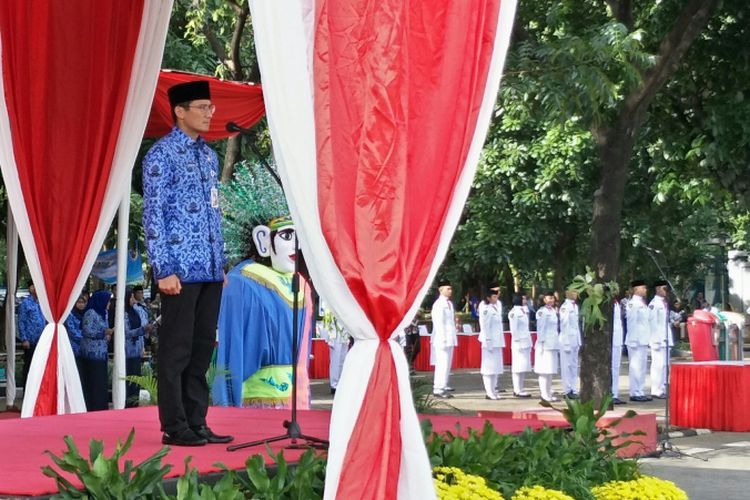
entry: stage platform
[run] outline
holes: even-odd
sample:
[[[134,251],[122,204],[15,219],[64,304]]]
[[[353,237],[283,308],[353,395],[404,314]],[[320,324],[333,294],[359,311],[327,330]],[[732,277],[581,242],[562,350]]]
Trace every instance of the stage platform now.
[[[91,438],[104,441],[106,455],[111,454],[118,439],[124,441],[132,427],[136,430],[133,447],[124,457],[137,464],[162,448],[156,407],[139,408],[24,419],[12,418],[0,420],[0,442],[3,450],[0,454],[0,498],[47,495],[57,492],[54,481],[41,473],[41,466],[53,464],[45,450],[49,450],[60,456],[65,447],[63,437],[71,434],[83,456],[88,456],[88,443]],[[235,435],[235,444],[283,434],[282,422],[290,417],[289,411],[212,407],[209,412],[209,424],[216,432]],[[231,469],[244,469],[244,463],[249,456],[260,453],[266,454],[263,446],[232,452],[226,451],[226,445],[209,445],[202,447],[173,447],[164,460],[174,466],[167,477],[181,476],[184,471],[184,458],[192,456],[191,466],[203,474],[220,471],[214,464],[221,462]],[[542,422],[534,419],[514,418],[486,418],[446,415],[427,415],[419,418],[431,420],[435,431],[456,431],[456,427],[480,429],[488,419],[500,433],[518,433],[526,428],[539,429],[545,425],[556,426],[561,424]],[[299,411],[299,421],[304,434],[327,439],[330,413],[322,410]],[[302,452],[298,450],[286,450],[285,457],[293,462]],[[284,446],[284,442],[271,445],[276,452]]]

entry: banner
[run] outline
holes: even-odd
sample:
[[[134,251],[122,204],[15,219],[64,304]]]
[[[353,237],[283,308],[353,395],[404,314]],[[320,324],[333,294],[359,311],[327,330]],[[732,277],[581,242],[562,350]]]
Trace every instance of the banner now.
[[[108,250],[99,253],[93,266],[91,273],[92,275],[108,284],[115,284],[117,277],[117,248]],[[143,265],[141,255],[137,248],[128,252],[128,257],[126,279],[127,284],[139,283],[144,281]]]

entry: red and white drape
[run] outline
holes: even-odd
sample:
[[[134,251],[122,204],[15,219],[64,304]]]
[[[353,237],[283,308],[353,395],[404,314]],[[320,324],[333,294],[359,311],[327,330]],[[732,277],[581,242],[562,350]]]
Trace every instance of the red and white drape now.
[[[136,0],[124,2],[103,2],[99,0],[33,1],[7,0],[0,3],[0,165],[20,237],[45,318],[49,321],[37,346],[26,385],[22,416],[86,411],[71,347],[63,324],[84,283],[124,193],[129,192],[130,173],[140,145],[156,85],[172,4],[171,0]]]
[[[515,11],[516,0],[383,0],[377,3],[365,0],[249,0],[274,152],[291,210],[316,287],[356,340],[345,364],[332,414],[325,498],[434,498],[429,464],[411,397],[406,361],[399,346],[389,339],[409,322],[435,276],[460,217],[492,115]]]

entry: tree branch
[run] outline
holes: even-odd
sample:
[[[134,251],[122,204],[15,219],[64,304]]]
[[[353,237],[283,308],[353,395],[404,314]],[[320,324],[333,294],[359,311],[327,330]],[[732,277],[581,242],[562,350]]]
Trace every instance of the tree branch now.
[[[625,100],[623,117],[629,117],[637,129],[644,116],[646,111],[657,93],[676,72],[681,61],[695,39],[699,35],[722,0],[690,0],[679,15],[671,30],[662,41],[656,57],[657,61],[654,67],[647,71],[640,87],[633,91]]]
[[[204,25],[203,30],[207,40],[217,58],[221,61],[226,63],[228,61],[228,57],[225,49],[223,44],[210,27],[207,21]]]
[[[633,28],[633,13],[632,0],[604,0],[609,7],[614,18],[619,22],[625,25],[631,32]]]
[[[248,6],[247,2],[243,2],[242,5],[236,0],[228,0],[226,1],[230,4],[237,14],[240,14],[244,8],[248,7]]]
[[[240,81],[244,79],[244,73],[241,58],[241,46],[242,38],[249,14],[249,3],[243,2],[244,6],[239,13],[236,21],[235,28],[232,38],[231,45],[231,58],[232,68],[234,75],[234,79]]]
[[[617,15],[620,20],[624,25],[628,27],[629,31],[632,31],[634,25],[633,16],[633,9],[632,0],[621,0],[620,7]]]

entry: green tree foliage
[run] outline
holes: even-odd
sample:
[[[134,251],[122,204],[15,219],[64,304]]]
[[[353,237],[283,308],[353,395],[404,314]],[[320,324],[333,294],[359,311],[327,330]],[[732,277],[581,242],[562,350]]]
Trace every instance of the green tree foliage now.
[[[544,0],[520,3],[497,110],[474,186],[443,273],[478,284],[496,281],[502,274],[513,273],[516,285],[553,285],[558,289],[590,264],[600,280],[626,282],[633,277],[658,278],[658,269],[645,247],[659,248],[664,253],[654,256],[684,292],[705,272],[718,250],[705,244],[709,237],[727,233],[736,246],[748,246],[747,171],[750,135],[746,97],[749,4],[741,1],[664,0],[658,3],[623,0]],[[608,356],[608,345],[584,346],[583,374],[598,383],[585,385],[601,396],[608,375],[587,365]]]

